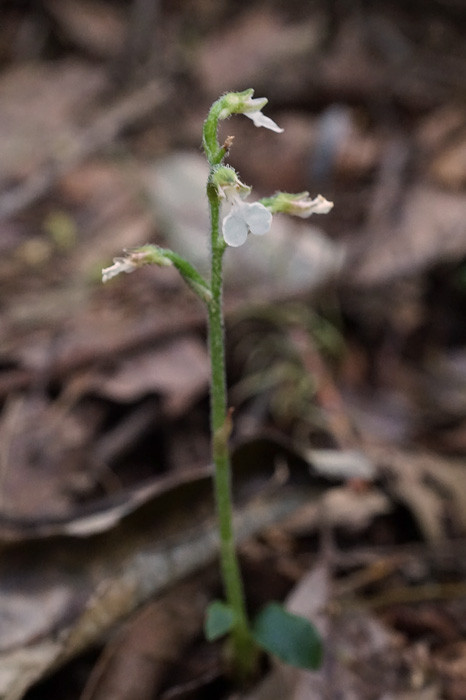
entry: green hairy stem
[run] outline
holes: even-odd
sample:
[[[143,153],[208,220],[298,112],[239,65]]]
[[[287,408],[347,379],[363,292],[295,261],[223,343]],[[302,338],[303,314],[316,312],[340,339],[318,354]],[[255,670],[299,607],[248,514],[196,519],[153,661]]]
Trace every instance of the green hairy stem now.
[[[224,325],[222,305],[222,293],[223,281],[222,270],[223,256],[226,245],[219,231],[220,202],[216,189],[212,184],[208,184],[207,191],[210,210],[211,232],[211,289],[212,299],[208,305],[209,345],[211,364],[211,415],[212,449],[214,468],[214,487],[220,538],[220,555],[221,569],[227,604],[233,612],[235,621],[231,631],[231,660],[233,671],[239,679],[244,680],[251,675],[256,664],[257,654],[247,615],[241,575],[234,541],[231,472],[228,442],[231,426],[231,418],[227,409],[224,333]],[[211,166],[218,163],[217,159],[222,150],[217,142],[217,127],[220,101],[214,104],[204,127],[204,147]]]

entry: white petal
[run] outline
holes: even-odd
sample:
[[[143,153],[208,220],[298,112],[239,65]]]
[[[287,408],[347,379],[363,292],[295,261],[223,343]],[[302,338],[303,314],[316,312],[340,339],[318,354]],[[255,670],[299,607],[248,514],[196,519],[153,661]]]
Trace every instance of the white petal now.
[[[263,112],[258,111],[256,112],[245,112],[244,115],[249,118],[253,121],[256,127],[263,127],[271,130],[277,133],[282,133],[285,129],[280,128],[273,120],[262,113]]]
[[[250,112],[257,112],[261,110],[266,106],[268,102],[268,98],[254,98],[250,97],[247,101],[245,107],[246,107],[243,113]]]
[[[136,267],[136,265],[130,261],[124,258],[114,258],[114,264],[111,266],[102,270],[102,280],[104,283],[114,277],[123,272],[128,273],[132,272]]]
[[[318,214],[325,214],[329,212],[334,206],[333,202],[326,200],[323,196],[319,194],[310,202],[311,208],[311,213]]]
[[[102,282],[104,283],[108,281],[113,277],[118,275],[120,271],[117,266],[115,264],[107,268],[103,269],[102,270]]]
[[[307,196],[300,199],[292,200],[290,201],[288,206],[284,211],[289,214],[302,218],[307,218],[314,214],[327,214],[333,207],[333,202],[327,201],[322,195],[318,195],[313,199],[311,199]]]
[[[258,202],[253,203],[242,203],[240,211],[247,226],[251,232],[256,235],[263,235],[269,231],[272,223],[272,214],[265,206]]]
[[[248,226],[241,213],[235,208],[232,212],[225,217],[223,221],[222,229],[225,242],[230,246],[234,247],[238,247],[242,245],[246,242],[248,234]]]

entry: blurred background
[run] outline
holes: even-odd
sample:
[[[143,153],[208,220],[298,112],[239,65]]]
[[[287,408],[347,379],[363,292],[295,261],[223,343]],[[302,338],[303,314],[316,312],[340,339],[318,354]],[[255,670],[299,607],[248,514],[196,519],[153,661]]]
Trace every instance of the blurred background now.
[[[50,555],[55,602],[38,625],[30,619],[44,576],[27,564],[37,538],[46,552],[48,537],[64,536],[85,513],[99,512],[119,506],[154,498],[139,491],[167,478],[186,480],[209,467],[208,366],[204,310],[172,269],[146,268],[102,285],[100,271],[125,249],[151,242],[179,251],[204,272],[207,268],[206,164],[201,151],[202,125],[211,103],[223,92],[250,89],[270,100],[264,112],[285,129],[279,136],[237,116],[221,125],[221,137],[235,136],[229,160],[257,198],[281,191],[319,193],[335,203],[330,214],[301,222],[276,215],[271,234],[226,253],[227,355],[231,405],[235,407],[233,446],[242,466],[293,458],[326,480],[325,494],[337,547],[365,547],[373,556],[333,561],[331,581],[368,568],[382,556],[380,548],[413,547],[409,566],[392,564],[356,591],[361,597],[430,585],[458,586],[427,602],[384,602],[384,640],[395,649],[376,683],[363,663],[380,649],[374,636],[354,662],[360,671],[344,682],[356,698],[377,697],[377,682],[394,698],[466,698],[466,587],[462,545],[466,527],[466,112],[466,6],[462,0],[357,1],[345,0],[1,0],[0,21],[0,538],[10,556],[0,597],[0,655],[18,649],[63,629],[72,609],[83,609],[74,594],[57,604],[56,587],[64,587],[55,553]],[[316,557],[316,504],[313,510],[288,529],[243,551],[251,588],[268,565],[277,573],[267,597],[284,595]],[[148,680],[144,691],[105,695],[87,682],[100,648],[56,686],[29,690],[27,698],[222,697],[200,683],[196,694],[175,694],[164,674],[165,697]],[[27,579],[32,598],[13,626],[11,590]],[[57,662],[54,656],[16,692],[5,682],[3,698],[18,698]],[[449,541],[449,565],[429,558]],[[344,623],[341,634],[354,654],[357,646]]]

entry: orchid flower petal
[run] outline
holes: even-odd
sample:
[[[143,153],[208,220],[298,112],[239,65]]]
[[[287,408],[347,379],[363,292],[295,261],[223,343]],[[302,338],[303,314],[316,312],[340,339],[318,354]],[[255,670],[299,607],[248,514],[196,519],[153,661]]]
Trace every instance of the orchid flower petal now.
[[[251,119],[256,127],[263,127],[273,131],[277,133],[282,133],[285,129],[280,128],[273,120],[265,115],[259,111],[252,112],[244,112],[245,116]]]
[[[246,242],[248,234],[248,226],[245,220],[241,214],[241,211],[235,208],[223,220],[222,230],[224,239],[227,244],[232,247],[238,247],[242,245]]]
[[[319,194],[314,199],[310,199],[309,196],[303,197],[304,198],[290,201],[288,210],[285,212],[301,218],[307,218],[314,214],[327,214],[333,207],[333,202],[326,200],[323,196]]]
[[[254,203],[242,203],[241,208],[243,217],[251,233],[255,235],[263,235],[269,231],[272,223],[272,215],[270,211],[258,201]]]
[[[231,212],[224,218],[222,229],[224,238],[227,244],[233,247],[238,247],[245,243],[249,232],[255,235],[263,235],[269,231],[272,220],[272,215],[270,211],[259,202],[251,203],[244,202],[236,198]]]
[[[102,280],[104,283],[114,277],[123,272],[129,273],[135,270],[137,266],[136,264],[127,258],[120,257],[114,258],[113,265],[109,267],[102,270]]]
[[[314,199],[310,201],[310,214],[326,214],[334,207],[333,202],[328,201],[326,198],[319,194]]]

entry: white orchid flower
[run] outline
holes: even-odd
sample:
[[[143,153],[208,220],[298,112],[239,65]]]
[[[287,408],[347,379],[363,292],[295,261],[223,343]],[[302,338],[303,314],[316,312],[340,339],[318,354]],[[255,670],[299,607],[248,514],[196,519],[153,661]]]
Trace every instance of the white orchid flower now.
[[[277,125],[272,119],[264,115],[261,110],[266,106],[268,102],[267,98],[253,98],[254,90],[249,89],[242,92],[236,93],[229,93],[223,97],[225,105],[219,116],[220,120],[226,118],[232,114],[242,114],[251,119],[256,127],[263,127],[281,134],[284,130]]]
[[[273,120],[265,115],[261,111],[268,101],[267,98],[253,98],[251,93],[243,102],[241,112],[245,116],[251,119],[256,127],[263,127],[278,133],[282,133],[285,129],[280,128]]]
[[[235,171],[228,166],[221,166],[215,170],[210,181],[215,185],[219,197],[222,201],[224,206],[229,207],[228,213],[224,216],[222,224],[222,231],[225,242],[231,247],[238,247],[245,242],[249,233],[256,235],[264,235],[270,228],[273,214],[260,202],[249,203],[243,200],[251,193],[251,188],[242,182]]]
[[[233,203],[232,210],[223,220],[222,230],[224,239],[227,244],[232,247],[238,247],[245,244],[249,232],[255,235],[263,235],[269,231],[272,220],[272,213],[264,206],[258,202],[250,203],[242,201],[238,196]]]

